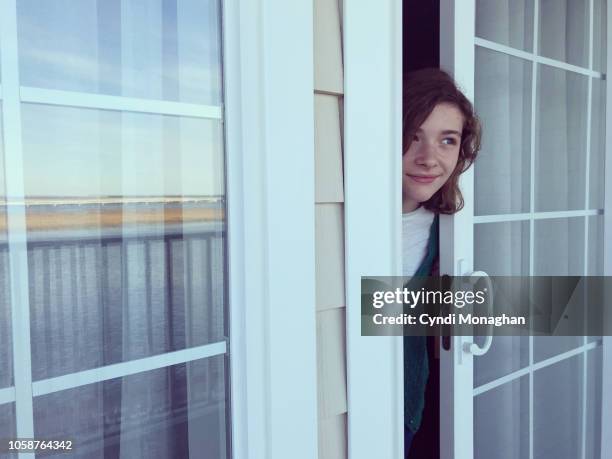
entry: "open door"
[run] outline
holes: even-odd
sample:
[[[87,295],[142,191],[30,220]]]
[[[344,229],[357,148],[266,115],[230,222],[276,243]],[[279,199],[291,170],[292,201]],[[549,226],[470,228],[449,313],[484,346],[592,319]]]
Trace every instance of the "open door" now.
[[[610,22],[605,0],[467,0],[463,1],[441,0],[441,67],[450,72],[473,102],[484,126],[483,147],[474,167],[462,176],[461,185],[466,204],[462,212],[441,218],[441,273],[464,276],[478,270],[492,275],[611,275],[612,151],[605,141],[606,121],[610,131],[610,117],[606,112],[606,79],[607,67],[606,30]],[[448,459],[484,458],[509,459],[555,458],[582,459],[610,457],[605,445],[609,432],[611,373],[609,337],[497,337],[492,340],[453,337],[450,351],[441,350],[441,457]]]

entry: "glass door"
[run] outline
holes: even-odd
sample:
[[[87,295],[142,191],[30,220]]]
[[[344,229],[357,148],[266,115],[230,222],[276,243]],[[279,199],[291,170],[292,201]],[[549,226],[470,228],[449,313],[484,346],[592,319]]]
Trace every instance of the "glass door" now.
[[[69,440],[74,458],[148,458],[231,457],[230,432],[225,166],[220,1],[56,1],[0,0],[0,431],[3,437]],[[5,448],[0,457],[35,457],[32,450],[8,454]]]
[[[537,276],[604,275],[604,215],[612,210],[610,203],[604,203],[605,166],[606,37],[607,19],[606,0],[475,0],[464,10],[456,12],[448,2],[443,2],[442,20],[457,27],[441,43],[452,50],[441,53],[443,67],[450,69],[472,98],[483,125],[482,149],[473,171],[464,175],[462,184],[468,204],[461,213],[442,222],[442,265],[446,273],[465,274],[477,270],[493,275]],[[544,458],[602,458],[602,436],[603,344],[602,337],[496,337],[481,356],[464,351],[471,338],[454,337],[451,350],[442,354],[442,457],[524,459]]]

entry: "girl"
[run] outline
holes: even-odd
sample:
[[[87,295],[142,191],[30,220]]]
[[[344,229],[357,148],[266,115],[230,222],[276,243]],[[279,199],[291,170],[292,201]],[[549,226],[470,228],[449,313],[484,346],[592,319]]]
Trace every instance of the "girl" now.
[[[471,103],[457,87],[453,79],[444,71],[437,69],[424,69],[408,74],[404,81],[402,182],[403,194],[403,276],[438,275],[438,214],[454,214],[463,207],[463,199],[458,184],[459,175],[470,167],[475,159],[480,146],[480,124]],[[426,337],[408,337],[404,338],[405,453],[407,458],[414,435],[419,428],[425,403],[425,388],[429,372]]]

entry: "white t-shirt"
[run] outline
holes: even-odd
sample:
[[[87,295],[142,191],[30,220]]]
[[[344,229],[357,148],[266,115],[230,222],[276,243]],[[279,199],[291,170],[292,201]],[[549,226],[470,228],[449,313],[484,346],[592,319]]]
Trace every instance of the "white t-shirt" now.
[[[434,213],[421,206],[414,211],[402,214],[402,239],[403,245],[402,249],[403,271],[403,276],[413,276],[426,255],[431,225],[434,218]]]

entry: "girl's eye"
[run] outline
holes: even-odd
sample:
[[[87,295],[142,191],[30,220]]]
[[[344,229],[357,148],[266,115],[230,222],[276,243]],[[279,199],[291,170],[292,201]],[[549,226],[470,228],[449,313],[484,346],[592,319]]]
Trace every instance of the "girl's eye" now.
[[[457,143],[455,139],[451,137],[450,137],[442,139],[442,142],[447,145],[456,145],[456,143]]]

